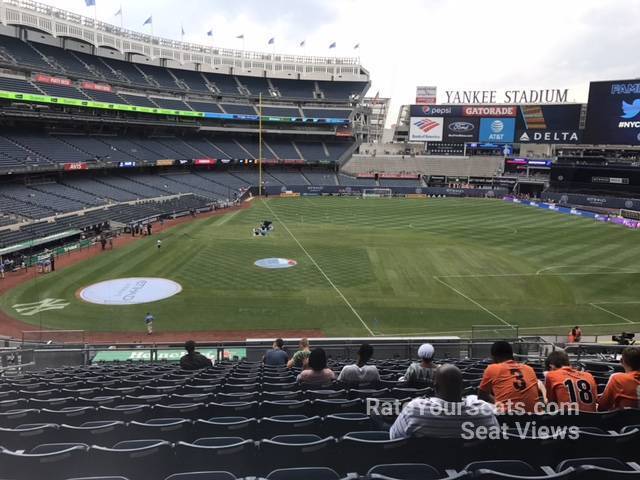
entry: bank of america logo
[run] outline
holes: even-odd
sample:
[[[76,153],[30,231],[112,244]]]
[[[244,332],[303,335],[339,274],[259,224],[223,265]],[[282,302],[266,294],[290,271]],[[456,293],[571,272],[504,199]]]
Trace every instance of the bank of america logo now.
[[[425,133],[427,133],[433,129],[439,127],[440,123],[427,118],[419,121],[415,123],[416,126]]]

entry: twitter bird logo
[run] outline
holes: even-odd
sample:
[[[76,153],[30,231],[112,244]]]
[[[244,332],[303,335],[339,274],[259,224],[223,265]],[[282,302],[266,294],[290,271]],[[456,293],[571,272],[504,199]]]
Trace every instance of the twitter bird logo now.
[[[622,109],[624,114],[620,117],[627,119],[633,118],[640,113],[640,99],[635,99],[632,103],[628,103],[622,100]]]

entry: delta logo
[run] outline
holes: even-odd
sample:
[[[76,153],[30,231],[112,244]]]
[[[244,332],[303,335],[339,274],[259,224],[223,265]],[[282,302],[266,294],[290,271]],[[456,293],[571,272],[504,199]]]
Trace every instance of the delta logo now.
[[[419,129],[425,133],[427,133],[435,128],[439,127],[440,123],[427,118],[419,121],[414,124],[419,128]]]

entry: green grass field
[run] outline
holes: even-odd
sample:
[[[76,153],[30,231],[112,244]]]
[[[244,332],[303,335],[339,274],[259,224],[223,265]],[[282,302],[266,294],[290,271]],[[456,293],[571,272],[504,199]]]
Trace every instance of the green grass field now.
[[[640,232],[557,213],[486,199],[407,199],[297,198],[290,199],[256,200],[250,209],[188,223],[19,286],[0,298],[0,308],[15,318],[46,328],[103,331],[140,331],[146,310],[154,312],[157,330],[321,329],[327,336],[397,335],[449,333],[464,335],[474,325],[519,325],[521,333],[565,333],[571,325],[580,324],[586,334],[639,330],[640,316]],[[76,299],[76,290],[104,279],[138,276],[165,277],[179,282],[184,290],[174,297],[151,304],[132,306],[99,306]],[[65,299],[69,306],[28,317],[17,313],[12,305],[37,301],[46,298]],[[289,269],[267,270],[254,266],[254,260],[269,257],[295,258],[299,265]],[[269,237],[253,238],[250,229],[264,219],[273,219],[276,229]],[[156,238],[164,240],[162,250],[155,249]]]

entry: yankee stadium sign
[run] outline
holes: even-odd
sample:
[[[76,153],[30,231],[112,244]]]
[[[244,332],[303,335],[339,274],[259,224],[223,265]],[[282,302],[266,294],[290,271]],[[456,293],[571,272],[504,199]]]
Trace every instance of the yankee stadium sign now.
[[[568,103],[569,89],[513,89],[511,90],[444,90],[444,98],[441,98],[441,103],[450,104],[494,104],[498,103],[511,104],[544,103]]]

